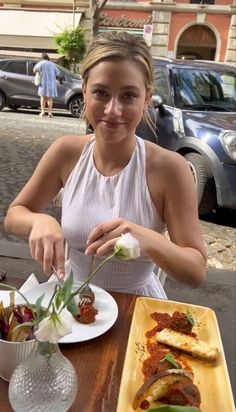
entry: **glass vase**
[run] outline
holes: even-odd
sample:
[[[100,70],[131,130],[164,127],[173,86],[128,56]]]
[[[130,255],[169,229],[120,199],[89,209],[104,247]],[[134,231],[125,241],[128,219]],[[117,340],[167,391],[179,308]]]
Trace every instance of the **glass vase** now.
[[[18,366],[13,373],[9,385],[9,399],[12,407],[15,412],[66,412],[72,404],[75,398],[77,390],[77,377],[75,369],[71,363],[60,351],[58,344],[52,344],[48,342],[40,342],[36,340],[33,350],[23,363]]]

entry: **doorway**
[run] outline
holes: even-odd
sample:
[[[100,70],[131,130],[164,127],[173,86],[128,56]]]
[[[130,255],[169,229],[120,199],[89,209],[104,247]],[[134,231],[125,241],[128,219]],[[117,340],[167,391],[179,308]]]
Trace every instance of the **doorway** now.
[[[190,59],[211,60],[215,61],[216,47],[216,38],[214,33],[211,29],[206,26],[202,25],[194,25],[185,30],[180,37],[178,43],[176,57],[180,59]]]

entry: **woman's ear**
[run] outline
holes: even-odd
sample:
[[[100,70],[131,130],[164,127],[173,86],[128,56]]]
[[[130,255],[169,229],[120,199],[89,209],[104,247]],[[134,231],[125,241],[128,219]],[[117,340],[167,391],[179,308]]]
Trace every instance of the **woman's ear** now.
[[[85,103],[86,100],[86,84],[87,83],[83,82],[82,87],[83,97]]]
[[[149,104],[153,95],[153,89],[149,90],[151,91],[147,91],[144,105],[144,110],[147,110]]]

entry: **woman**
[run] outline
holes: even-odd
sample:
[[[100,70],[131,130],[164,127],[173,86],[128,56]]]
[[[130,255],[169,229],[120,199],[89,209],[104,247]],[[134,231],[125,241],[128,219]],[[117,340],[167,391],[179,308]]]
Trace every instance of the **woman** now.
[[[169,275],[181,282],[195,287],[199,286],[205,278],[206,255],[199,224],[195,186],[188,164],[180,155],[138,138],[135,134],[135,129],[146,112],[152,95],[153,85],[152,59],[144,39],[125,33],[110,32],[97,37],[90,47],[82,68],[83,88],[86,117],[95,132],[94,136],[67,136],[59,138],[48,150],[39,163],[32,177],[11,205],[6,217],[5,224],[6,230],[16,235],[29,237],[30,250],[33,258],[43,265],[45,273],[50,273],[52,262],[56,265],[59,275],[63,278],[65,273],[64,250],[64,237],[69,245],[70,253],[69,269],[73,270],[75,279],[81,280],[87,277],[91,263],[91,256],[95,255],[95,266],[104,255],[111,253],[117,240],[123,233],[129,232],[140,241],[141,255],[139,259],[127,261],[113,260],[103,267],[93,279],[94,283],[106,289],[165,298],[165,293],[153,270],[156,264]],[[62,187],[64,187],[62,207],[62,228],[53,217],[42,212]],[[170,240],[163,236],[165,223],[169,232]]]
[[[40,72],[40,84],[38,90],[38,94],[40,98],[41,111],[39,115],[41,117],[45,117],[45,112],[46,104],[48,107],[48,117],[52,117],[53,98],[58,96],[57,95],[56,76],[60,75],[60,71],[54,63],[50,61],[49,57],[46,53],[42,53],[42,60],[34,66],[34,72]]]

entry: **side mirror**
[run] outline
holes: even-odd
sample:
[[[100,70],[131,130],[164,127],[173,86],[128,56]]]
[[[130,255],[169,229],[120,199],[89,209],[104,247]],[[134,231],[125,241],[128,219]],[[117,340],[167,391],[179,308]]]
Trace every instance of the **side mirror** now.
[[[57,78],[62,85],[63,81],[65,81],[65,75],[61,73],[61,74],[58,75]]]
[[[152,103],[155,109],[156,108],[161,108],[159,107],[163,106],[163,101],[162,97],[158,95],[154,95],[152,98]]]
[[[157,95],[154,95],[152,98],[152,104],[155,109],[159,109],[158,110],[161,116],[163,116],[167,113],[166,112],[165,108],[163,104],[163,100],[161,96]]]

